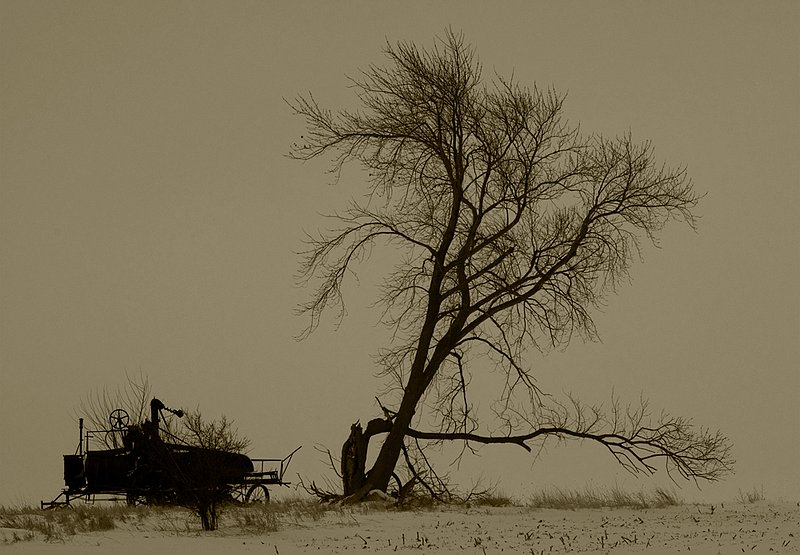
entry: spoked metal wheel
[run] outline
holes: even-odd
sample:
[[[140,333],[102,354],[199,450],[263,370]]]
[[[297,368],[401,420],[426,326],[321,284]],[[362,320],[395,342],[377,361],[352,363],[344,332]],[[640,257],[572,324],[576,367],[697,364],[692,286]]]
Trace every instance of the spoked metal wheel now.
[[[270,499],[269,491],[265,485],[257,484],[250,487],[245,496],[245,503],[269,503]]]
[[[120,431],[125,430],[129,426],[130,422],[130,418],[127,412],[123,409],[115,409],[110,413],[109,418],[109,422],[113,431]]]

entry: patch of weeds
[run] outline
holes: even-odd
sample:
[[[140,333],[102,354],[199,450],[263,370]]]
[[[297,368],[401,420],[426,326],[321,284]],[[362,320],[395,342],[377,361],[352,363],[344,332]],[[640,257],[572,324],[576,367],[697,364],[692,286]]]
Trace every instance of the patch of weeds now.
[[[47,542],[62,541],[67,537],[80,533],[110,530],[116,528],[116,521],[123,519],[122,515],[134,509],[112,505],[107,506],[76,504],[71,507],[56,508],[47,510],[30,507],[18,507],[14,508],[0,507],[0,527],[20,529],[41,537]]]
[[[298,499],[291,499],[273,504],[273,510],[278,513],[286,513],[290,514],[296,519],[302,519],[316,521],[321,519],[332,510],[341,509],[337,506],[327,505],[317,501]]]
[[[737,499],[740,503],[745,504],[751,504],[766,500],[765,499],[763,484],[760,490],[754,487],[751,491],[743,492],[740,488]]]
[[[422,493],[417,493],[416,492],[406,496],[395,505],[401,510],[406,511],[410,510],[414,511],[433,510],[441,504],[441,503],[429,495]]]
[[[21,534],[16,531],[13,532],[10,538],[4,538],[3,543],[6,544],[13,544],[21,542],[30,541],[34,539],[35,535],[33,532],[28,530],[21,533]]]
[[[664,508],[664,507],[681,505],[683,501],[676,493],[676,492],[659,487],[653,493],[651,497],[651,506],[657,508]]]
[[[325,503],[315,499],[303,497],[289,497],[276,501],[271,501],[269,504],[261,506],[266,508],[278,518],[281,517],[292,520],[296,522],[303,521],[318,521],[332,513],[342,513],[343,510],[340,504],[335,504]]]
[[[252,504],[241,508],[231,512],[239,529],[250,533],[261,534],[276,532],[279,527],[278,519],[275,514],[268,505]]]
[[[186,509],[180,508],[171,508],[171,510],[160,510],[156,530],[160,532],[169,533],[179,535],[201,531],[199,521],[193,513]]]
[[[59,524],[51,518],[44,518],[43,515],[31,515],[23,514],[14,520],[12,527],[21,529],[40,534],[44,540],[50,542],[59,541],[63,541],[66,534]]]
[[[675,493],[658,487],[653,493],[639,492],[626,492],[617,487],[604,490],[587,487],[583,490],[565,490],[558,488],[553,488],[533,494],[529,500],[528,506],[535,508],[568,509],[573,510],[591,508],[662,508],[667,506],[678,505],[682,502]]]
[[[476,496],[476,497],[468,502],[473,506],[504,507],[513,506],[514,504],[511,498],[501,493],[491,492]]]
[[[114,529],[116,525],[113,517],[109,514],[99,514],[92,522],[92,526],[91,530],[97,530],[102,531]]]

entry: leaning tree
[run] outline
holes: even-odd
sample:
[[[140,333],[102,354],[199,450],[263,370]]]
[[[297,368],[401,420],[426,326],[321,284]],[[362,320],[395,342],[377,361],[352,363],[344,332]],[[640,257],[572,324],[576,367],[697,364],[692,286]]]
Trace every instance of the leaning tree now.
[[[362,108],[334,111],[321,107],[312,95],[301,95],[289,103],[294,112],[305,119],[307,131],[289,155],[301,161],[331,155],[333,174],[338,178],[345,163],[356,162],[364,169],[369,194],[333,216],[337,227],[309,237],[300,279],[313,287],[313,295],[299,309],[311,317],[307,333],[314,331],[327,308],[344,315],[342,289],[346,279],[378,247],[390,247],[397,257],[381,286],[382,319],[392,330],[390,343],[378,353],[379,371],[391,385],[378,401],[383,413],[364,428],[355,423],[341,453],[344,495],[357,500],[373,489],[386,491],[399,462],[432,493],[438,492],[423,447],[431,442],[460,441],[465,449],[480,444],[515,444],[526,450],[548,437],[585,439],[600,443],[629,471],[651,473],[660,467],[686,478],[716,480],[732,469],[729,440],[720,433],[696,427],[690,420],[663,413],[653,418],[645,401],[623,407],[615,398],[610,407],[588,406],[571,397],[559,401],[539,390],[525,357],[526,349],[563,346],[574,336],[597,337],[591,311],[626,277],[643,238],[653,242],[668,220],[680,220],[693,227],[698,197],[684,171],[656,163],[650,143],[636,143],[630,135],[615,138],[583,134],[561,116],[565,97],[554,91],[523,87],[511,78],[484,79],[473,49],[457,34],[449,32],[429,50],[406,43],[386,46],[387,66],[371,66],[351,82]],[[479,372],[499,378],[489,426],[471,401],[471,378]],[[366,469],[368,443],[377,434],[385,435],[373,467]]]

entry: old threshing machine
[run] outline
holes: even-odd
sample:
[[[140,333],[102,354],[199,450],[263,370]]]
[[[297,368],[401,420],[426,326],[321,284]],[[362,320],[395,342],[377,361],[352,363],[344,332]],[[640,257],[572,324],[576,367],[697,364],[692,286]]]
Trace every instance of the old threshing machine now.
[[[150,404],[151,418],[140,425],[131,424],[129,414],[122,409],[114,409],[109,416],[109,430],[85,430],[83,418],[79,419],[79,444],[74,455],[64,455],[64,472],[65,488],[53,501],[41,502],[42,508],[68,506],[75,499],[90,501],[102,499],[125,500],[130,504],[184,504],[200,488],[216,487],[234,500],[245,502],[269,502],[269,485],[288,485],[284,476],[292,457],[300,447],[282,459],[251,458],[242,454],[188,445],[180,441],[163,426],[163,410],[181,418],[184,411],[167,408],[160,400],[153,398]],[[113,440],[103,442],[105,446],[118,445],[112,448],[93,449],[101,438]]]

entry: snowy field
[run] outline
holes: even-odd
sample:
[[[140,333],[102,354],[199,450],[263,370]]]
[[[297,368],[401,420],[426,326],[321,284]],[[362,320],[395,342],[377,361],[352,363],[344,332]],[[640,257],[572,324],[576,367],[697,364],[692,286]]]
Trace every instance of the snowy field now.
[[[32,532],[26,529],[0,528],[0,550],[10,555],[18,553],[106,553],[125,554],[190,553],[194,555],[225,553],[258,553],[284,555],[304,553],[385,553],[490,554],[509,553],[536,554],[557,553],[620,554],[633,553],[668,554],[684,552],[709,554],[746,553],[800,553],[800,503],[759,501],[754,503],[731,502],[713,506],[689,504],[650,509],[535,509],[523,507],[442,507],[402,512],[385,506],[345,508],[301,505],[291,510],[232,508],[223,513],[219,531],[200,533],[197,519],[186,510],[139,510],[120,518],[118,514],[103,530],[80,531],[68,534]],[[8,517],[0,524],[9,525]],[[36,518],[50,518],[39,513]]]

